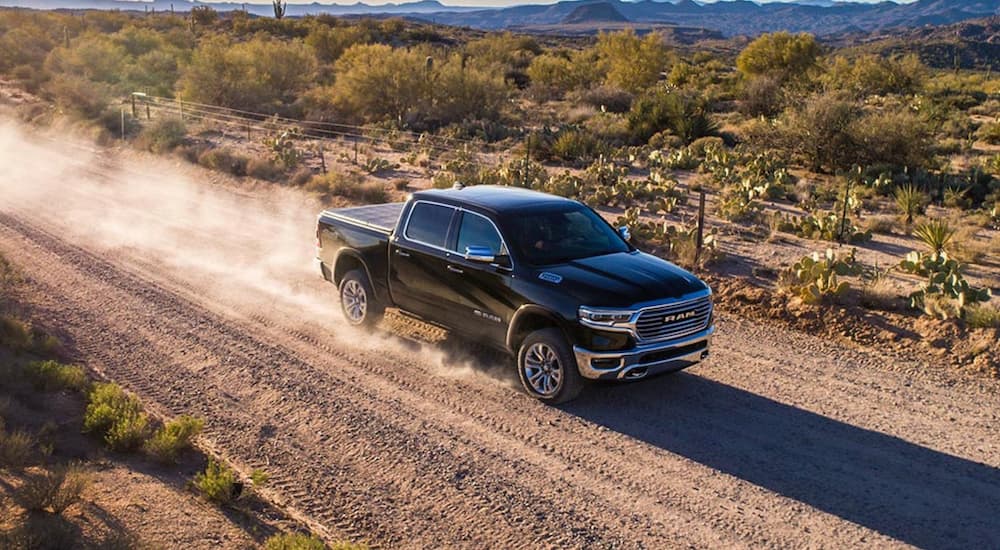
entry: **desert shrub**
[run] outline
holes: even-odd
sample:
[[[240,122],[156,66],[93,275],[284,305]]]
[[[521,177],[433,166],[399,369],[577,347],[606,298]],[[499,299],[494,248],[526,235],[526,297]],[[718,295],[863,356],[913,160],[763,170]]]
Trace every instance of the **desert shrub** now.
[[[320,24],[311,25],[308,35],[305,38],[305,44],[311,48],[319,60],[324,63],[333,63],[350,47],[356,44],[364,44],[372,41],[371,35],[364,27],[355,25],[339,26],[331,26]]]
[[[778,32],[760,36],[745,47],[737,58],[737,68],[745,77],[755,77],[766,76],[782,82],[808,78],[817,64],[821,50],[820,46],[812,35],[802,33],[794,35],[787,32]]]
[[[400,165],[396,163],[393,163],[387,159],[379,157],[371,157],[361,166],[368,174],[377,175],[399,169]]]
[[[239,487],[234,470],[219,462],[210,459],[204,471],[196,474],[193,483],[194,487],[199,490],[206,499],[219,504],[227,504],[239,496]]]
[[[964,314],[964,319],[966,323],[970,328],[979,329],[1000,328],[1000,309],[980,304],[973,304],[966,308]]]
[[[114,383],[96,383],[91,390],[84,418],[84,431],[100,436],[113,451],[131,451],[140,447],[148,434],[148,418],[143,411],[141,403],[135,396],[128,394]]]
[[[284,169],[279,164],[272,160],[266,158],[254,157],[249,160],[246,167],[246,172],[248,176],[259,179],[270,181],[277,181],[284,173]]]
[[[36,442],[35,438],[30,434],[20,430],[12,432],[8,432],[4,429],[0,429],[0,466],[9,469],[20,469],[27,465],[33,454]]]
[[[317,64],[314,54],[300,41],[286,41],[258,36],[244,42],[231,42],[225,37],[217,36],[203,40],[195,51],[179,82],[180,94],[185,100],[201,103],[259,112],[272,112],[284,110],[312,85]]]
[[[246,176],[249,162],[248,158],[227,148],[222,147],[220,148],[211,148],[204,151],[198,156],[198,163],[207,168],[224,172],[237,176]]]
[[[889,270],[876,269],[868,270],[863,273],[862,284],[859,294],[859,302],[861,306],[869,309],[883,311],[896,311],[901,309],[901,302],[888,277]]]
[[[550,90],[552,95],[558,97],[584,83],[578,72],[574,70],[575,66],[569,58],[561,55],[546,53],[533,58],[526,71],[527,75],[530,79],[533,87]]]
[[[666,47],[661,36],[656,33],[650,33],[644,37],[638,37],[632,29],[623,31],[599,34],[595,48],[600,64],[605,73],[605,83],[611,86],[638,93],[655,84],[673,60],[672,54]]]
[[[58,467],[39,473],[28,476],[22,486],[18,488],[16,498],[21,506],[31,512],[49,512],[59,515],[79,500],[83,492],[89,485],[91,481],[91,476],[82,466],[72,465],[68,467]]]
[[[987,143],[994,145],[1000,145],[1000,123],[986,123],[979,128],[976,133],[977,138]]]
[[[52,98],[58,107],[67,112],[73,113],[88,119],[95,119],[108,109],[112,96],[110,88],[105,84],[91,81],[85,78],[69,74],[56,74],[45,86],[45,93]]]
[[[899,94],[913,94],[919,92],[927,75],[927,69],[916,55],[911,54],[898,58],[888,58],[873,54],[866,54],[852,60],[840,55],[833,58],[823,78],[824,83],[830,88],[846,91],[859,96]]]
[[[460,55],[452,55],[438,60],[429,49],[395,49],[385,45],[353,45],[337,60],[335,67],[337,78],[332,91],[332,103],[341,114],[366,121],[396,120],[415,127],[431,129],[467,119],[495,118],[506,98],[509,90],[502,76],[493,71],[465,66]]]
[[[783,281],[786,289],[807,304],[818,304],[842,295],[850,288],[850,284],[838,278],[850,275],[860,275],[862,269],[856,262],[854,248],[849,254],[839,255],[831,249],[827,249],[826,253],[822,255],[816,252],[809,256],[803,257],[784,273]]]
[[[585,161],[590,160],[601,154],[606,153],[605,148],[601,142],[596,139],[589,133],[574,129],[568,129],[559,133],[552,144],[552,154],[556,157],[568,162]]]
[[[368,181],[361,174],[334,172],[330,172],[324,175],[316,175],[306,184],[305,188],[310,191],[319,192],[330,195],[340,196],[364,203],[374,203],[385,202],[388,196],[384,187],[380,182]]]
[[[298,187],[306,184],[316,173],[310,168],[306,166],[301,166],[293,172],[287,180],[290,185]]]
[[[168,422],[156,431],[153,435],[145,444],[145,449],[148,453],[161,462],[170,463],[175,462],[178,455],[185,450],[191,447],[193,439],[200,433],[204,425],[204,420],[185,415]]]
[[[51,392],[65,390],[85,391],[90,385],[84,369],[78,366],[60,364],[56,361],[50,360],[48,361],[35,361],[27,364],[23,370],[26,379],[39,391]]]
[[[864,229],[869,232],[883,234],[891,234],[895,233],[897,226],[897,221],[896,217],[889,215],[875,215],[869,216],[864,220]]]
[[[801,157],[811,170],[819,172],[825,168],[833,171],[850,168],[857,162],[857,149],[851,132],[852,124],[861,117],[861,111],[853,102],[845,101],[834,96],[823,96],[812,97],[800,108],[787,112],[779,129],[778,138],[780,142],[776,145]]]
[[[28,351],[32,348],[34,341],[34,337],[30,324],[13,316],[5,315],[0,315],[0,346],[7,348],[17,353]]]
[[[798,216],[774,212],[772,222],[772,226],[779,231],[791,233],[804,238],[837,242],[861,243],[871,239],[871,231],[863,231],[856,227],[849,218],[846,222],[835,212],[809,214]]]
[[[929,124],[918,114],[904,108],[896,108],[867,113],[859,119],[852,121],[849,127],[849,141],[853,146],[849,151],[853,156],[852,162],[845,159],[836,166],[845,170],[855,164],[864,166],[882,164],[909,167],[928,166],[933,144]]]
[[[326,550],[326,545],[318,538],[310,535],[299,533],[286,533],[272,536],[265,541],[264,546],[264,550]]]
[[[705,157],[707,152],[713,149],[721,150],[724,146],[724,142],[722,138],[714,136],[707,136],[696,139],[690,143],[689,148],[692,153],[700,157]]]
[[[784,92],[780,81],[774,78],[766,76],[759,76],[748,79],[743,87],[739,105],[740,111],[749,116],[773,117],[782,112],[784,101]]]
[[[570,100],[576,103],[582,103],[603,111],[611,113],[624,113],[629,111],[635,96],[630,92],[623,89],[609,86],[599,86],[597,87],[584,89],[574,93],[569,96]]]
[[[628,126],[634,140],[641,143],[647,142],[651,136],[666,129],[689,144],[695,139],[715,134],[717,126],[710,118],[707,111],[707,104],[701,96],[691,92],[658,90],[639,97],[633,104],[627,118]]]

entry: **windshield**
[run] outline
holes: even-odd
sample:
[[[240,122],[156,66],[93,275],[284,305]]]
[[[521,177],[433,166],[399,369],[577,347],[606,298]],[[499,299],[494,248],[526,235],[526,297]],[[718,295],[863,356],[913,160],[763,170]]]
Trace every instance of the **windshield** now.
[[[567,208],[534,213],[530,212],[511,217],[506,223],[507,231],[512,241],[511,245],[526,262],[533,265],[548,265],[567,262],[571,260],[630,251],[629,245],[601,217],[590,209],[578,204],[572,204]]]

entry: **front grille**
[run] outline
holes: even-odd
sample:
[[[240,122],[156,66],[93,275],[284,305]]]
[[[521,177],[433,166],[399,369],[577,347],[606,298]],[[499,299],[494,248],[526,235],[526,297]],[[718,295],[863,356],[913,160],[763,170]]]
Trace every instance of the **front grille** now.
[[[645,310],[641,313],[636,322],[636,328],[639,338],[645,341],[656,340],[670,340],[682,338],[699,332],[706,329],[712,313],[712,302],[709,296],[696,299],[654,307]]]

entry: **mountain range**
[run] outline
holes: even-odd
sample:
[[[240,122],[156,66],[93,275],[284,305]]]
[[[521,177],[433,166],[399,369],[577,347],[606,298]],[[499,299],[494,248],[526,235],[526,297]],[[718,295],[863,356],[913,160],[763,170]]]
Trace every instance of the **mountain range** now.
[[[287,16],[325,13],[335,15],[371,14],[403,16],[443,24],[493,30],[535,26],[558,26],[568,18],[576,25],[588,23],[588,12],[598,19],[610,17],[617,23],[664,24],[709,29],[727,36],[752,35],[779,30],[827,35],[857,32],[868,32],[900,27],[910,28],[948,24],[1000,14],[1000,0],[922,0],[902,5],[887,1],[878,3],[852,3],[827,0],[805,0],[759,4],[746,0],[726,0],[704,4],[689,0],[671,2],[651,0],[628,1],[614,0],[565,0],[545,5],[520,5],[498,8],[481,8],[445,5],[436,0],[420,0],[409,3],[370,5],[359,2],[354,4],[288,4]],[[220,11],[244,9],[253,14],[267,16],[272,14],[270,4],[244,4],[236,2],[194,2],[186,0],[0,0],[0,6],[18,6],[45,9],[121,9],[125,10],[186,11],[197,5],[208,5]],[[590,4],[602,4],[596,8],[579,9]]]

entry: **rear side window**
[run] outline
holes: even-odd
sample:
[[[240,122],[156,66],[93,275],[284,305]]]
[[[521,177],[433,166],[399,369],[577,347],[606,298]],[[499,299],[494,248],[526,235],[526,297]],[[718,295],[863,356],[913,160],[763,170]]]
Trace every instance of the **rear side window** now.
[[[457,252],[464,254],[468,246],[484,246],[489,248],[494,255],[501,255],[501,238],[497,231],[489,220],[479,215],[464,212],[458,235]]]
[[[454,210],[450,207],[421,202],[413,206],[405,232],[406,238],[412,241],[444,248],[446,243],[448,230]]]

